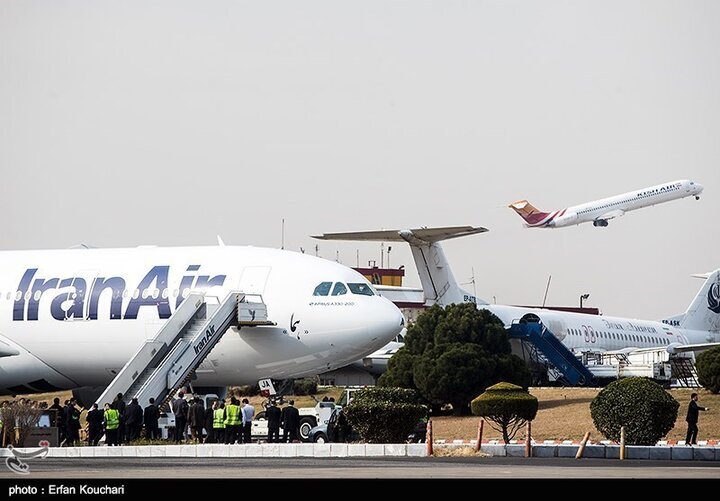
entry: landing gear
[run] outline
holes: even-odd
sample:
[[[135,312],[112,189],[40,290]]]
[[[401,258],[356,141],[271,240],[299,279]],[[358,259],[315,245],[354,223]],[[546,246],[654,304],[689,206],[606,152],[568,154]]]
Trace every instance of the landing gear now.
[[[696,200],[700,200],[700,196],[697,196],[696,194],[695,198]]]
[[[593,226],[598,227],[607,227],[608,225],[608,221],[606,220],[599,219],[594,221],[593,222]]]

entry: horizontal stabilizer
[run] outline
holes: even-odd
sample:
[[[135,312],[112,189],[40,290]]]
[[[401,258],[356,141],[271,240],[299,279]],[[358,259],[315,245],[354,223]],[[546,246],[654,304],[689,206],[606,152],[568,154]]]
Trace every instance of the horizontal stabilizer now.
[[[408,241],[407,236],[409,233],[415,239],[428,243],[433,243],[454,238],[477,234],[489,231],[488,229],[483,227],[463,226],[456,226],[454,227],[422,228],[407,230],[388,230],[368,231],[337,233],[326,233],[311,237],[316,239],[329,240],[368,241],[398,241],[396,242]]]

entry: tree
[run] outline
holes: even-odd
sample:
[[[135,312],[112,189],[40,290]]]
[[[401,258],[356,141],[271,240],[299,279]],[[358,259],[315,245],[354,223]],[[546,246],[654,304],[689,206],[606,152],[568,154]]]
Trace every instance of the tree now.
[[[494,429],[502,433],[503,439],[507,445],[517,432],[526,422],[534,419],[538,409],[538,399],[517,385],[502,382],[489,387],[485,392],[471,402],[472,413],[485,418]]]
[[[603,389],[593,400],[590,405],[591,415],[595,426],[607,439],[620,441],[620,428],[625,426],[626,443],[632,445],[653,445],[673,428],[677,415],[679,403],[657,383],[645,378],[633,377],[615,381]]]
[[[343,409],[349,423],[365,441],[373,443],[403,443],[419,421],[427,412],[426,407],[420,404],[417,393],[413,390],[400,388],[380,387],[369,387],[355,393],[354,397],[350,405]]]
[[[530,382],[530,375],[525,363],[519,358],[511,354],[511,347],[502,322],[489,311],[477,308],[474,303],[448,305],[445,309],[436,305],[423,312],[409,329],[405,338],[405,346],[392,357],[388,365],[388,370],[379,380],[380,386],[396,386],[416,389],[429,402],[434,404],[451,403],[456,414],[466,413],[473,397],[481,393],[489,386],[500,381],[508,381],[527,387]]]
[[[699,382],[703,387],[716,394],[720,392],[720,347],[714,347],[699,354],[696,359],[696,367],[699,378]]]

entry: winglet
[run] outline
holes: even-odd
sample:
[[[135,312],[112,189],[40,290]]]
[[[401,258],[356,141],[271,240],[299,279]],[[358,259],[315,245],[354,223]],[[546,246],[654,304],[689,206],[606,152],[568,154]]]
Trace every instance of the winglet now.
[[[225,246],[225,244],[223,240],[220,235],[217,235],[217,240],[218,246],[223,247]]]

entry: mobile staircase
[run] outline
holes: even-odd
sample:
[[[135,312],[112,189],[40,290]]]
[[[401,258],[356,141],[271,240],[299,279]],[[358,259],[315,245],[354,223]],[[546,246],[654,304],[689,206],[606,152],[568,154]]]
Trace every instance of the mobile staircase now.
[[[261,296],[232,291],[218,304],[207,301],[209,297],[201,293],[190,293],[153,337],[147,340],[129,360],[97,400],[98,407],[111,402],[119,392],[125,401],[137,398],[140,405],[145,407],[153,397],[160,408],[180,388],[188,381],[213,348],[231,327],[276,325],[267,318],[267,308]]]
[[[514,321],[508,330],[508,336],[512,339],[517,339],[527,346],[536,359],[535,361],[541,363],[546,362],[550,365],[549,369],[558,381],[566,385],[579,386],[587,386],[593,383],[593,375],[583,363],[550,331],[540,322],[528,322]]]

